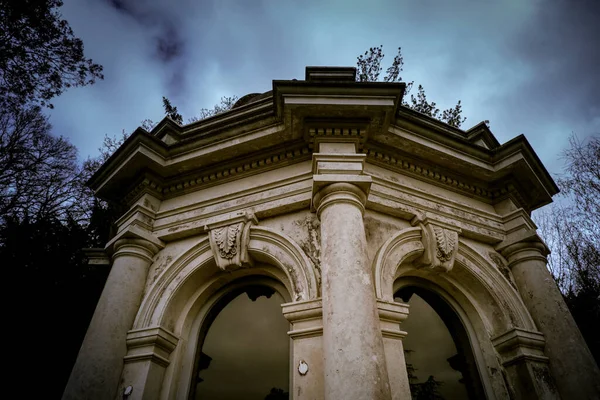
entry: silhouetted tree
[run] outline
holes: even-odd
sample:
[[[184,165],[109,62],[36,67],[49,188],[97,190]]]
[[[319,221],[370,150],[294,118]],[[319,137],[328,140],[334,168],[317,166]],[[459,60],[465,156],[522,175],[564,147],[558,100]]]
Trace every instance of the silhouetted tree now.
[[[0,0],[0,108],[4,109],[17,107],[33,103],[52,107],[50,100],[72,86],[81,86],[92,84],[98,79],[103,79],[102,67],[84,56],[82,41],[75,36],[67,21],[62,18],[59,9],[64,3],[60,0]]]
[[[0,230],[0,257],[6,280],[10,285],[10,294],[6,302],[17,306],[6,306],[6,317],[19,333],[19,341],[29,345],[15,347],[13,371],[22,371],[27,369],[31,361],[42,354],[52,360],[53,367],[36,376],[34,385],[29,374],[15,374],[18,386],[27,388],[27,398],[60,398],[77,355],[108,273],[108,268],[87,265],[82,249],[89,246],[87,230],[85,226],[71,219],[64,221],[47,214],[35,220],[26,217],[18,219],[9,216]]]
[[[169,117],[175,122],[176,122],[181,125],[183,124],[183,119],[181,115],[178,111],[177,107],[173,106],[169,100],[165,97],[163,96],[162,98],[164,110],[165,110],[165,114]]]
[[[224,112],[229,110],[233,108],[233,106],[238,99],[238,96],[223,96],[218,103],[214,105],[212,109],[202,108],[199,115],[197,117],[193,117],[189,119],[190,123],[198,121]]]
[[[466,119],[462,114],[462,107],[460,99],[454,107],[441,111],[436,106],[436,102],[429,102],[426,97],[423,86],[419,84],[417,96],[410,94],[410,101],[405,100],[413,87],[414,82],[408,82],[405,97],[403,101],[403,105],[421,113],[445,122],[450,125],[459,128]],[[385,55],[383,51],[383,45],[372,47],[363,54],[357,57],[357,81],[362,82],[375,82],[379,80],[383,67],[380,65]],[[400,46],[390,66],[386,69],[386,73],[383,78],[383,82],[400,82],[402,79],[400,74],[403,70],[404,61]]]
[[[406,362],[406,368],[409,382],[409,386],[411,394],[411,398],[414,400],[442,400],[443,398],[439,393],[439,388],[443,382],[437,381],[432,375],[424,382],[419,383],[417,375],[415,374],[416,370],[413,364]],[[404,351],[405,355],[412,353],[414,351],[405,349]]]
[[[284,391],[283,389],[277,388],[272,388],[270,392],[265,398],[264,400],[288,400],[289,398],[289,393]]]
[[[574,134],[569,139],[570,147],[562,153],[566,163],[566,172],[556,180],[562,192],[560,201],[535,215],[535,220],[540,230],[540,234],[552,252],[548,257],[549,268],[564,296],[565,300],[587,343],[596,360],[600,365],[600,330],[597,323],[600,319],[600,136],[591,137],[587,142],[580,142]]]
[[[63,221],[69,218],[80,220],[86,217],[85,202],[81,177],[82,172],[77,162],[76,148],[64,138],[51,135],[51,126],[37,105],[20,109],[0,109],[0,226],[6,216],[10,215],[19,220],[27,217],[34,221],[48,217],[56,218]]]

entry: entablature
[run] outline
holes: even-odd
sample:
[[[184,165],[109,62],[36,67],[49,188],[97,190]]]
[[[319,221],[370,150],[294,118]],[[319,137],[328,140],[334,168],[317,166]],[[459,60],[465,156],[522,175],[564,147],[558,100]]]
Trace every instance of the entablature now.
[[[400,83],[356,82],[350,78],[356,73],[352,68],[325,67],[307,67],[306,80],[273,81],[273,91],[252,96],[229,111],[182,127],[166,118],[149,133],[139,128],[90,180],[89,184],[101,198],[128,205],[144,193],[151,193],[161,199],[170,199],[207,187],[222,184],[309,159],[320,143],[341,142],[355,144],[355,152],[367,154],[367,162],[491,205],[509,199],[528,212],[549,202],[558,189],[527,141],[522,135],[500,146],[486,124],[479,124],[466,132],[401,106],[405,85]]]

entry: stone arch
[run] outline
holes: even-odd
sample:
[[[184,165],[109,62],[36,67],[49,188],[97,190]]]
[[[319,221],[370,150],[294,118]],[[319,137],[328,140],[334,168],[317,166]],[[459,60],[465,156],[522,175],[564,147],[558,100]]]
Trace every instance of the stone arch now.
[[[177,340],[177,344],[170,354],[162,382],[161,398],[186,398],[192,373],[195,354],[197,347],[197,337],[206,321],[211,308],[218,307],[220,301],[232,291],[239,290],[245,285],[269,286],[281,295],[285,302],[292,302],[316,299],[320,295],[314,266],[299,246],[288,236],[266,227],[252,226],[249,233],[248,252],[254,262],[254,266],[224,273],[216,264],[210,244],[208,236],[201,237],[197,243],[174,260],[158,275],[155,283],[149,288],[134,322],[133,331],[141,331],[156,327],[172,334]]]
[[[373,267],[375,279],[375,289],[378,298],[387,301],[394,301],[395,283],[401,277],[418,277],[436,284],[458,300],[465,306],[469,305],[482,319],[491,335],[499,334],[513,327],[535,330],[535,325],[516,290],[494,264],[481,255],[465,241],[460,239],[453,269],[448,273],[437,273],[424,268],[418,268],[411,263],[425,251],[422,241],[422,230],[419,226],[402,230],[386,241],[376,254]]]
[[[376,254],[373,267],[376,294],[381,300],[394,301],[394,294],[403,287],[414,286],[431,292],[445,302],[454,312],[466,330],[479,373],[487,398],[491,399],[509,396],[501,360],[492,342],[493,338],[515,328],[520,328],[530,331],[537,331],[535,324],[516,290],[495,265],[484,257],[463,239],[459,239],[457,253],[452,270],[448,272],[435,272],[430,269],[417,267],[413,261],[424,253],[425,249],[422,239],[422,228],[415,227],[402,230],[386,241]]]
[[[190,249],[182,254],[164,269],[146,295],[134,324],[134,329],[141,329],[152,326],[160,326],[178,335],[182,332],[185,322],[185,316],[193,311],[195,303],[211,294],[228,283],[240,278],[253,275],[271,277],[281,282],[287,290],[289,301],[300,301],[314,299],[319,296],[317,276],[313,264],[295,241],[284,234],[266,227],[254,226],[250,229],[248,252],[258,264],[253,268],[242,268],[227,274],[222,274],[215,264],[208,237],[204,237]]]

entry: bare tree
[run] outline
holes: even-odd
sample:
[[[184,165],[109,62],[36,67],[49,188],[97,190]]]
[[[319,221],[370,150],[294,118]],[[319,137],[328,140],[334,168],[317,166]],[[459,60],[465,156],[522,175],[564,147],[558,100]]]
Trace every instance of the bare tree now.
[[[81,184],[81,170],[78,165],[76,148],[64,138],[52,136],[50,132],[51,127],[39,107],[30,107],[17,111],[0,110],[0,224],[7,214],[19,219],[26,217],[36,220],[48,215],[54,215],[60,219],[73,218],[78,219],[82,217],[84,212],[79,201],[82,193]]]
[[[535,219],[541,235],[552,252],[548,257],[549,268],[564,296],[565,300],[597,362],[600,362],[600,342],[597,338],[599,334],[597,323],[600,317],[600,138],[596,136],[581,142],[574,134],[569,139],[570,147],[562,153],[566,163],[566,172],[556,180],[562,191],[559,201],[547,209],[536,214]]]
[[[219,103],[215,104],[212,109],[202,108],[199,115],[195,117],[191,117],[187,122],[192,123],[212,116],[220,114],[233,108],[233,106],[238,99],[238,96],[222,96]]]

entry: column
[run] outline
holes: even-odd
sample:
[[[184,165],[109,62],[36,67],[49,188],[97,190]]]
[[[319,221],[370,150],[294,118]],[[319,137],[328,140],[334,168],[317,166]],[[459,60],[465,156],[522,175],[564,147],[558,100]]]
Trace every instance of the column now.
[[[131,329],[141,301],[149,267],[158,249],[155,245],[144,239],[129,238],[117,240],[114,244],[113,264],[93,317],[85,337],[76,362],[63,395],[63,399],[114,399],[123,367],[123,359],[127,351],[126,342],[127,332]]]
[[[347,182],[339,182],[344,176],[337,175],[314,180],[322,183],[328,179],[337,179],[338,182],[327,184],[314,195],[313,204],[321,221],[321,252],[325,389],[325,399],[370,399],[375,400],[391,398],[384,350],[371,269],[366,257],[366,239],[363,218],[367,196],[364,190],[355,184]],[[363,176],[359,175],[354,178],[370,178]],[[336,163],[336,168],[340,169],[340,164]],[[364,183],[365,179],[357,179]]]
[[[515,243],[504,245],[499,245],[498,249],[508,261],[516,284],[523,300],[538,328],[544,335],[546,342],[544,353],[550,358],[550,368],[562,399],[600,399],[600,372],[557,286],[546,265],[547,248],[534,233],[523,240]]]

